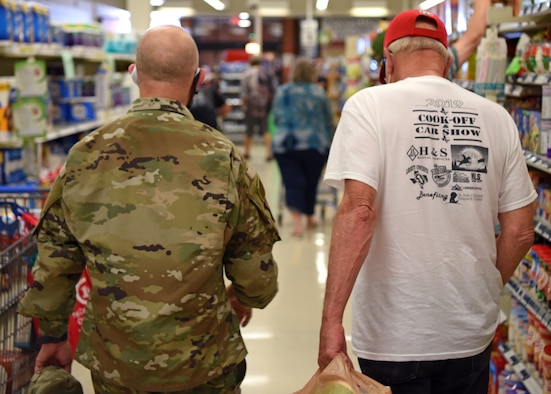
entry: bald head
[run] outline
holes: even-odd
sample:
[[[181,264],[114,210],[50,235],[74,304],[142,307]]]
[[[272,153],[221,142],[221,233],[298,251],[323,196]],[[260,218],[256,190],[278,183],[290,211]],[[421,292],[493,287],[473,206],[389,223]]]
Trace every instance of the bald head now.
[[[146,31],[140,40],[137,48],[136,63],[141,96],[148,96],[165,97],[187,101],[181,97],[174,97],[175,94],[189,93],[198,66],[199,58],[197,46],[190,34],[180,27],[168,25],[155,27]]]

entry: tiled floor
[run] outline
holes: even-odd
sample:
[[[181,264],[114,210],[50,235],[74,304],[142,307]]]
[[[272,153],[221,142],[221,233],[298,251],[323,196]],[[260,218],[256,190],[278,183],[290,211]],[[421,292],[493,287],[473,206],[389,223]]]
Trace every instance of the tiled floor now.
[[[242,330],[249,352],[247,359],[248,368],[246,378],[242,385],[242,394],[290,394],[302,387],[317,368],[317,354],[319,327],[320,323],[332,221],[335,211],[334,207],[326,207],[325,221],[321,222],[321,205],[317,204],[319,224],[318,229],[310,230],[301,238],[292,237],[292,223],[289,213],[282,209],[280,232],[282,240],[275,245],[274,254],[279,267],[279,293],[271,304],[264,310],[254,310],[251,322]],[[279,216],[280,174],[275,160],[267,163],[264,159],[264,151],[261,145],[255,145],[251,155],[250,163],[259,173],[263,181],[275,219]],[[92,394],[93,390],[87,372],[82,366],[75,364],[72,373],[80,379],[85,387],[85,394]],[[345,327],[349,335],[349,310],[345,316]],[[320,197],[325,199],[326,193],[321,193]]]

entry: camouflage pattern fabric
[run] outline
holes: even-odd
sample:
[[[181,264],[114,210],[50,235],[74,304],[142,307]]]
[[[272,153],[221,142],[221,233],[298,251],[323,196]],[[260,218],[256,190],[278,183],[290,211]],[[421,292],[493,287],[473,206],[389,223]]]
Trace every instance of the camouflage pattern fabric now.
[[[26,316],[40,317],[40,335],[60,337],[67,333],[67,325],[75,300],[75,286],[84,268],[88,268],[92,285],[75,358],[94,373],[117,385],[153,392],[184,390],[205,384],[244,359],[247,351],[225,291],[224,274],[233,284],[235,293],[242,305],[264,308],[277,293],[277,266],[272,257],[272,245],[280,239],[259,177],[246,163],[234,145],[223,134],[195,120],[181,103],[167,99],[143,98],[135,101],[127,114],[84,137],[70,150],[65,166],[53,185],[35,232],[39,253],[33,272],[35,283],[20,302],[19,312]]]
[[[237,382],[235,369],[231,369],[230,371],[210,381],[203,385],[187,390],[171,391],[170,394],[241,394],[240,386]],[[111,394],[115,393],[120,394],[163,394],[168,392],[153,392],[133,389],[116,385],[109,382],[97,376],[92,375],[94,391],[95,394]]]
[[[33,375],[28,390],[28,394],[83,394],[83,389],[81,383],[68,372],[63,369],[54,366],[50,366],[42,369]]]

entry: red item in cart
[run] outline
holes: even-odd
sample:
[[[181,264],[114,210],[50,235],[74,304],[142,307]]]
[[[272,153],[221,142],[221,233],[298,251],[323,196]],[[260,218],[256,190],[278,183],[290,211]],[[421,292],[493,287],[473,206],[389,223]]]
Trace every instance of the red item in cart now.
[[[85,269],[79,281],[76,286],[76,302],[71,316],[69,320],[68,339],[74,353],[78,344],[81,329],[91,286],[91,281],[87,269]]]

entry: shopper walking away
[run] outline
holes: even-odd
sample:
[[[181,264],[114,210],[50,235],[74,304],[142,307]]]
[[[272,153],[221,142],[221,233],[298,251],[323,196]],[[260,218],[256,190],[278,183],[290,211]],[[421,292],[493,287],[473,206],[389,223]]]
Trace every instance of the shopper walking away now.
[[[447,32],[441,20],[426,11],[410,10],[398,14],[389,25],[385,38],[386,80],[391,83],[361,90],[346,102],[330,151],[325,177],[329,184],[345,190],[336,215],[332,236],[319,348],[319,365],[324,368],[339,351],[347,352],[342,319],[345,306],[352,291],[352,347],[363,373],[391,387],[393,394],[441,393],[487,394],[491,343],[498,323],[499,299],[502,289],[533,242],[533,222],[536,194],[528,174],[514,121],[503,107],[456,85],[445,78],[451,60],[447,48]],[[496,239],[495,230],[499,222],[502,231]]]
[[[302,235],[305,227],[312,228],[316,226],[314,215],[318,185],[323,168],[326,162],[331,140],[334,130],[333,115],[330,102],[324,89],[317,84],[317,69],[310,60],[302,59],[296,63],[292,76],[292,81],[278,87],[275,96],[272,108],[274,118],[275,130],[272,143],[272,149],[280,170],[285,190],[285,202],[293,217],[293,235],[298,236]]]
[[[223,131],[218,121],[218,117],[224,117],[232,108],[227,104],[225,99],[218,89],[216,84],[214,82],[214,76],[212,72],[205,67],[201,67],[205,72],[204,80],[201,84],[197,93],[194,97],[192,104],[189,109],[195,119],[204,123],[220,131]]]
[[[64,167],[52,188],[35,232],[39,255],[33,270],[34,284],[20,303],[19,313],[40,319],[41,348],[36,361],[36,371],[53,364],[70,370],[72,355],[67,339],[67,322],[75,301],[75,285],[85,267],[89,270],[92,286],[75,359],[90,369],[96,393],[133,393],[160,392],[189,393],[238,393],[240,381],[244,375],[246,348],[225,287],[224,274],[231,283],[229,294],[245,307],[264,308],[277,293],[277,267],[272,256],[272,245],[280,238],[267,204],[260,179],[229,139],[219,132],[194,120],[187,108],[204,75],[198,68],[198,50],[191,36],[178,26],[159,26],[146,31],[138,44],[136,62],[140,93],[127,114],[86,136],[70,150]]]
[[[254,135],[257,134],[263,136],[266,153],[266,160],[272,160],[271,143],[271,137],[268,131],[268,116],[273,96],[273,85],[272,78],[262,69],[260,57],[253,57],[250,62],[250,67],[244,71],[241,81],[241,96],[245,113],[246,132],[244,139],[244,157],[249,159]]]

